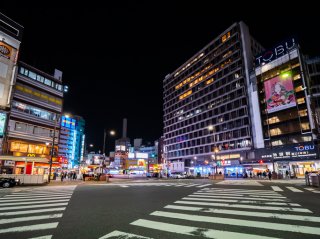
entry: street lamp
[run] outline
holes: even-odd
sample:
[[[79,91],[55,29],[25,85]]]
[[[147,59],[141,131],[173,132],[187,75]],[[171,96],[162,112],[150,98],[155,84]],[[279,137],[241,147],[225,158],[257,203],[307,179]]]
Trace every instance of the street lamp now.
[[[104,130],[104,134],[103,149],[103,153],[105,156],[105,152],[106,138],[107,132],[105,128]],[[110,136],[115,136],[116,134],[116,132],[114,130],[110,130],[109,133]]]

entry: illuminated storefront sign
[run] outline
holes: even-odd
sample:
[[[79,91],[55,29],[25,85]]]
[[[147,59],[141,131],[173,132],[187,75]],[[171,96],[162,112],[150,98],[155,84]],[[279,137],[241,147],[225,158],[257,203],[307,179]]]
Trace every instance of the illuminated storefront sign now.
[[[61,118],[61,126],[64,127],[72,129],[75,129],[76,124],[76,120],[69,117],[63,116]]]
[[[256,58],[256,67],[264,63],[268,63],[284,55],[290,50],[294,48],[296,43],[294,38],[293,38],[289,40],[282,43],[281,43],[272,49],[266,51],[257,57]]]
[[[136,158],[147,159],[148,157],[148,153],[136,153]]]
[[[80,160],[82,161],[83,160],[84,148],[85,139],[85,135],[82,136],[81,147]]]
[[[256,158],[267,159],[278,159],[291,160],[306,159],[310,157],[312,158],[316,158],[317,157],[316,146],[312,144],[304,144],[306,145],[301,144],[297,144],[292,146],[275,147],[271,150],[272,149],[262,149],[259,151],[257,151]]]
[[[4,57],[8,59],[10,59],[12,50],[12,47],[3,42],[0,41],[0,56]]]
[[[291,72],[285,72],[278,76],[264,82],[265,96],[266,104],[268,113],[272,113],[281,110],[296,106],[296,100],[294,94],[294,90],[292,80]]]
[[[135,158],[135,154],[133,153],[128,153],[128,158],[130,159],[134,159]]]
[[[4,113],[0,112],[0,137],[3,137],[4,133],[6,120],[7,116],[6,113]]]

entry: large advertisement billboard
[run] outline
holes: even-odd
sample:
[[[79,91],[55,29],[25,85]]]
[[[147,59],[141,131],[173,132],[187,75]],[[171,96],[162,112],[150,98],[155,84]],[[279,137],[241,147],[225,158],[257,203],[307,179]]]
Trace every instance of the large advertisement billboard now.
[[[285,109],[295,106],[296,106],[296,100],[295,98],[293,85],[291,72],[287,72],[264,82],[265,95],[266,99],[267,111],[269,113],[271,113]]]

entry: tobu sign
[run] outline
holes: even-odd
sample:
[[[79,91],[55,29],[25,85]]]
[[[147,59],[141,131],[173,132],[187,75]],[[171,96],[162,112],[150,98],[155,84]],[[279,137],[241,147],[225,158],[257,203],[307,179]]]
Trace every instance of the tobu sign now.
[[[264,52],[256,58],[256,67],[257,67],[264,63],[268,63],[286,54],[289,50],[293,49],[296,46],[295,39],[293,38],[289,40],[279,44],[275,47]]]
[[[315,146],[313,145],[298,145],[300,146],[294,147],[296,150],[297,151],[303,151],[314,150],[315,148]]]

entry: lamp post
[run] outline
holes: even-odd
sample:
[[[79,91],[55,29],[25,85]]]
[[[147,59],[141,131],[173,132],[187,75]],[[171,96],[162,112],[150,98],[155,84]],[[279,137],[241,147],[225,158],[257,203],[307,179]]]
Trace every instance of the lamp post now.
[[[103,148],[103,152],[102,152],[105,158],[106,154],[105,150],[106,148],[105,149],[106,143],[106,138],[107,132],[105,128],[104,131],[104,135]],[[115,136],[116,134],[117,133],[113,130],[110,130],[109,133],[110,136]],[[103,170],[102,169],[101,167],[101,174]]]
[[[54,150],[56,134],[56,130],[58,119],[58,115],[56,115],[55,120],[53,135],[52,140],[52,145],[50,153],[49,169],[48,183],[50,183],[51,179],[52,162],[53,158]],[[46,144],[47,146],[47,143]]]

